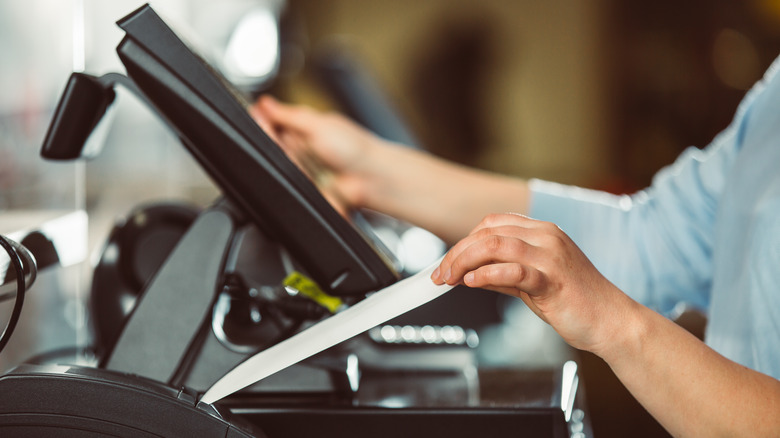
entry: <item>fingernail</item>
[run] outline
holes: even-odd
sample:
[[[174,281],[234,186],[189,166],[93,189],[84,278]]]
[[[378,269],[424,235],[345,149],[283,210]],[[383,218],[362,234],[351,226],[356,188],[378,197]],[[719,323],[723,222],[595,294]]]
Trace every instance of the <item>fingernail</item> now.
[[[434,282],[438,280],[440,273],[440,268],[437,267],[433,272],[431,276],[431,278]]]
[[[468,272],[464,277],[464,283],[468,285],[472,284],[474,280],[475,276],[476,275],[472,272]]]
[[[445,274],[444,276],[444,280],[445,282],[449,282],[451,275],[451,269],[448,269]]]

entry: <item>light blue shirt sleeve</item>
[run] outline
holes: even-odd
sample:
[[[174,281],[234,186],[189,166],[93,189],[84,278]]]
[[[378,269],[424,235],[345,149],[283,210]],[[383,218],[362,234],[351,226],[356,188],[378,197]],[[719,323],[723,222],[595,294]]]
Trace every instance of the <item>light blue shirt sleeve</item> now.
[[[621,196],[538,180],[530,180],[531,198],[530,217],[555,223],[574,240],[603,274],[615,284],[638,301],[668,315],[680,302],[703,309],[709,305],[709,293],[712,280],[712,261],[715,217],[726,176],[738,152],[741,127],[756,91],[751,91],[740,106],[734,121],[703,150],[690,147],[671,165],[657,173],[650,187],[635,194]]]
[[[602,273],[624,291],[642,303],[668,315],[680,302],[707,310],[708,322],[705,337],[706,343],[726,358],[780,379],[780,170],[780,61],[779,57],[760,83],[751,90],[741,104],[731,125],[703,150],[688,148],[675,162],[658,173],[649,188],[630,196],[618,196],[541,181],[531,181],[531,216],[556,223],[581,247]]]

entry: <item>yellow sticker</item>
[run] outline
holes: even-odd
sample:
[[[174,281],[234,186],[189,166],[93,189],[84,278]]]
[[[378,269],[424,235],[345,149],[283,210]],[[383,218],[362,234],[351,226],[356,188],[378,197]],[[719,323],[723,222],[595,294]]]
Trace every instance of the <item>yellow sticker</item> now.
[[[330,295],[324,292],[314,281],[297,271],[293,271],[284,279],[283,284],[286,286],[291,287],[299,291],[300,293],[316,302],[327,309],[334,314],[343,304],[342,299]]]

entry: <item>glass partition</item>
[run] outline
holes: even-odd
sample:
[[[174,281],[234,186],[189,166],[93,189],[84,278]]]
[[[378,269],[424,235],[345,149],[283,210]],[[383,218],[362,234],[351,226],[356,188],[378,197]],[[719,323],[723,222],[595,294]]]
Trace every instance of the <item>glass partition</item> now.
[[[84,303],[82,266],[87,257],[87,222],[84,187],[84,164],[44,162],[39,156],[39,150],[62,87],[70,72],[84,65],[83,18],[83,4],[76,1],[31,0],[26,2],[0,1],[0,53],[4,54],[0,67],[0,233],[29,247],[40,264],[39,276],[27,294],[17,328],[7,347],[0,355],[0,372],[41,354],[72,355],[89,343]],[[4,327],[13,306],[13,299],[0,302],[0,318]]]

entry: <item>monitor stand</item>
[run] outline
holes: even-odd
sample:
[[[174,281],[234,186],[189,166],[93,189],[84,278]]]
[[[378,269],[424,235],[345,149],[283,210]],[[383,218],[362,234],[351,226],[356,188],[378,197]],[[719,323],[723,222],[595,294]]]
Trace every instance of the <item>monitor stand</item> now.
[[[129,316],[113,348],[100,363],[101,368],[141,376],[176,387],[184,386],[201,394],[227,372],[250,356],[291,334],[300,325],[286,319],[277,309],[265,309],[274,305],[268,298],[248,297],[247,290],[264,280],[262,276],[274,278],[266,283],[280,284],[286,272],[279,259],[281,249],[245,220],[223,200],[201,213],[180,240],[146,287]],[[347,376],[347,353],[332,349],[286,370],[249,389],[264,392],[323,393],[330,397],[337,393],[350,398],[354,384]],[[225,337],[225,320],[235,313],[248,313],[243,307],[253,307],[259,317],[256,325],[238,327],[246,332],[242,344],[237,345]],[[225,311],[225,301],[232,302],[236,312]],[[252,282],[250,286],[236,285],[242,277]]]

